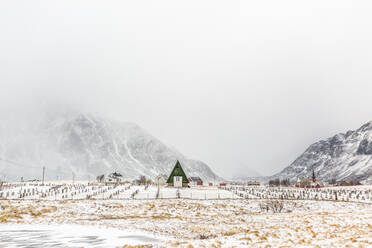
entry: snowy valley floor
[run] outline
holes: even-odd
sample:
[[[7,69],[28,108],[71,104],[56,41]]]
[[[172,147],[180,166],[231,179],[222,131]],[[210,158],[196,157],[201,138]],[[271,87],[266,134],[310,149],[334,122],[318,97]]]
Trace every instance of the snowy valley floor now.
[[[1,209],[0,218],[0,247],[20,247],[24,244],[30,247],[40,247],[40,240],[44,240],[43,247],[198,247],[372,247],[372,205],[367,203],[300,200],[292,200],[284,201],[284,208],[282,213],[261,212],[260,204],[266,200],[246,200],[242,199],[228,200],[205,200],[163,199],[161,200],[78,200],[56,201],[21,200],[0,200]]]

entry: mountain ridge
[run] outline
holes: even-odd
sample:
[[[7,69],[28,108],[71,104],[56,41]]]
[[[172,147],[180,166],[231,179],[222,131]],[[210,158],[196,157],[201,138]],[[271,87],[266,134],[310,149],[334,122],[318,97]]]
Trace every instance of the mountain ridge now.
[[[94,178],[98,175],[118,171],[122,173],[126,178],[136,178],[142,175],[153,178],[160,174],[169,174],[178,159],[189,176],[199,176],[205,180],[221,180],[204,162],[188,158],[179,152],[170,148],[158,139],[135,123],[115,121],[104,118],[96,114],[77,113],[47,114],[42,120],[38,120],[36,124],[29,125],[22,123],[11,131],[6,128],[0,132],[0,138],[4,141],[0,147],[0,156],[16,163],[11,165],[0,160],[0,174],[8,176],[9,179],[20,179],[20,167],[22,167],[22,174],[26,179],[40,178],[42,167],[46,166],[46,179],[71,178],[73,173],[79,179]]]
[[[369,121],[354,131],[350,130],[345,133],[339,133],[327,139],[321,140],[310,145],[292,164],[285,168],[280,172],[269,178],[287,178],[293,181],[303,177],[310,177],[313,169],[320,180],[329,181],[333,179],[339,181],[343,180],[350,181],[361,181],[367,183],[372,183],[372,121]]]

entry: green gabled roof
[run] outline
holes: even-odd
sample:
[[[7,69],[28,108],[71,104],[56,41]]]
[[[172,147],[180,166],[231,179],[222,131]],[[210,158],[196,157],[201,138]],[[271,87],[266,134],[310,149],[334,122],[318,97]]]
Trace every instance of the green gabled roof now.
[[[189,183],[188,179],[183,169],[182,168],[181,164],[177,161],[167,181],[167,183],[169,183],[173,184],[173,183],[174,176],[182,176],[182,183]]]

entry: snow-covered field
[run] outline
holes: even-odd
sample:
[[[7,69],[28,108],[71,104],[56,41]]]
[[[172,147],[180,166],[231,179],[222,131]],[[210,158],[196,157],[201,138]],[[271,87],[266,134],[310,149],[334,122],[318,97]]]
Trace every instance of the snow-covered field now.
[[[337,187],[313,188],[280,187],[257,186],[252,186],[231,185],[222,188],[233,192],[237,195],[243,198],[250,199],[265,199],[308,200],[320,200],[343,201],[364,202],[368,203],[372,203],[372,186],[359,186]]]
[[[185,199],[205,200],[218,199],[270,199],[293,200],[322,200],[359,202],[372,203],[372,186],[327,187],[325,188],[308,188],[282,187],[254,186],[230,185],[223,187],[203,187],[197,186],[189,188],[183,188],[179,189],[171,187],[144,186],[134,186],[130,184],[123,184],[117,185],[111,184],[109,185],[94,183],[83,182],[74,183],[68,182],[49,182],[44,184],[38,183],[22,183],[4,184],[0,191],[0,199],[47,200],[72,200],[95,199],[174,199],[180,198]]]
[[[157,244],[161,242],[150,234],[145,235],[142,231],[124,231],[116,228],[76,225],[66,225],[28,224],[0,224],[0,247],[84,247],[114,247],[120,244],[135,245],[139,243]]]
[[[372,204],[365,199],[360,202],[346,201],[338,197],[338,201],[319,198],[315,200],[294,199],[285,197],[265,197],[248,198],[240,192],[248,192],[246,188],[242,190],[234,188],[228,190],[209,187],[198,187],[178,190],[174,188],[160,187],[160,194],[155,186],[148,187],[124,185],[118,186],[76,185],[70,188],[66,183],[67,190],[55,195],[48,195],[47,186],[37,186],[40,193],[17,198],[0,200],[1,209],[0,216],[0,247],[16,247],[20,244],[39,246],[43,242],[43,247],[129,247],[138,245],[138,247],[281,247],[372,247]],[[370,192],[371,186],[350,188],[356,191]],[[283,189],[269,188],[273,196]],[[3,188],[2,193],[14,190],[10,188]],[[265,189],[257,187],[257,192]]]
[[[47,183],[43,185],[39,183],[19,183],[17,184],[11,184],[3,185],[2,190],[0,190],[0,199],[12,199],[35,200],[72,200],[95,199],[163,199],[180,198],[200,200],[213,199],[232,199],[241,198],[233,192],[215,187],[196,187],[179,189],[171,187],[143,186],[134,186],[129,184],[117,185],[92,184],[84,183],[65,183],[61,184],[51,183]]]

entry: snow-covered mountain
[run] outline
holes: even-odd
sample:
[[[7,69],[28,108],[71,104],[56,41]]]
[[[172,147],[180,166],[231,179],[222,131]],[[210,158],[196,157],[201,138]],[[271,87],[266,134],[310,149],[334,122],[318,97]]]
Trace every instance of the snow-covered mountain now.
[[[319,179],[327,181],[332,179],[341,180],[357,180],[372,183],[372,120],[355,131],[349,131],[344,134],[341,133],[325,140],[322,140],[313,144],[299,157],[289,166],[279,173],[270,178],[288,178],[292,181],[303,177],[310,177],[313,169]]]
[[[37,122],[28,121],[24,122],[11,122],[0,126],[0,177],[4,177],[8,180],[20,180],[21,176],[26,179],[41,178],[43,165],[46,169],[46,179],[50,180],[61,179],[71,179],[74,173],[76,179],[92,179],[101,174],[105,174],[117,171],[127,178],[136,178],[142,175],[153,178],[160,174],[169,174],[176,161],[180,161],[188,176],[198,176],[205,180],[216,180],[220,179],[206,164],[200,161],[189,159],[180,153],[170,148],[135,124],[118,122],[106,119],[96,115],[76,113],[46,115]]]

